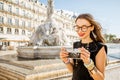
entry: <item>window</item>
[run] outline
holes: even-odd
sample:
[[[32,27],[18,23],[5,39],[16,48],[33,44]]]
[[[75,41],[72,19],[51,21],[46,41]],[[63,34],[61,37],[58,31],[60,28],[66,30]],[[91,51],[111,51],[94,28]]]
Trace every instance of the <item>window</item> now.
[[[0,3],[0,10],[3,10],[4,6],[4,5],[1,1]]]
[[[0,33],[3,33],[3,27],[0,27]]]
[[[37,3],[37,0],[35,0],[35,3]]]
[[[31,22],[28,22],[28,27],[31,27]]]
[[[12,13],[12,6],[10,5],[8,5],[8,12]]]
[[[15,34],[19,34],[19,30],[17,29],[15,29]]]
[[[21,6],[25,7],[26,5],[24,1],[21,1],[20,4]]]
[[[31,9],[31,5],[30,4],[26,6],[29,7],[27,8]]]
[[[23,14],[21,15],[25,16],[25,10],[23,10]]]
[[[0,23],[4,23],[4,17],[0,16]]]
[[[23,6],[26,7],[26,3],[23,3]]]
[[[15,19],[15,25],[18,26],[19,26],[19,20],[17,19]]]
[[[11,28],[7,28],[7,33],[9,34],[13,33],[11,31]]]
[[[39,0],[29,0],[30,3],[30,1],[33,2],[37,3],[37,1]]]
[[[25,35],[25,30],[22,30],[22,35]]]
[[[15,0],[15,3],[18,4],[19,4],[19,0]]]
[[[8,24],[12,25],[12,19],[10,18],[8,18]]]
[[[19,14],[19,8],[16,8],[16,14]]]
[[[25,27],[25,21],[22,21],[22,26]]]

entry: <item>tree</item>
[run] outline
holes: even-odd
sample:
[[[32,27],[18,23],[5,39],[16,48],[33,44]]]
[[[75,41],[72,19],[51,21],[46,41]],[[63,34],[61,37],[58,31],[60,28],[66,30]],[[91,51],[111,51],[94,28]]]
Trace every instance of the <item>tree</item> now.
[[[114,42],[112,41],[116,39],[116,35],[112,34],[104,34],[104,39],[105,37],[106,42]]]

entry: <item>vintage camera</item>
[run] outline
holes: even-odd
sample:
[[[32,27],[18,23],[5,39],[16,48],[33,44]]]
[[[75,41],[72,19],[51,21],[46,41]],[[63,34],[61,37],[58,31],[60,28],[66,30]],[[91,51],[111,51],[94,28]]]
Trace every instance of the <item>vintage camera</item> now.
[[[77,49],[73,49],[72,51],[68,51],[69,55],[68,58],[80,59],[80,51]]]

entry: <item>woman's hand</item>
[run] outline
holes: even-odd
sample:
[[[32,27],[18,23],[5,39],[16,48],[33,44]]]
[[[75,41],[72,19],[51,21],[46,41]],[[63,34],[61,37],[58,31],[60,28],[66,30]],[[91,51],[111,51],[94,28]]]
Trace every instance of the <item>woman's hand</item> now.
[[[89,64],[90,62],[90,52],[86,49],[83,47],[78,49],[80,50],[80,53],[81,51],[80,57],[83,61],[85,64]]]
[[[60,55],[60,57],[63,62],[67,62],[68,60],[68,53],[66,49],[65,48],[61,48]]]

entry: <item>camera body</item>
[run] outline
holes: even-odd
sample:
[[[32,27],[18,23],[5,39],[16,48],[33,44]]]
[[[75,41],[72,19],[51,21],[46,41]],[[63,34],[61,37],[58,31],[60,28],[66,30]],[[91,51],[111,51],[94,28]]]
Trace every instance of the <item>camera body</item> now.
[[[69,54],[68,58],[80,59],[80,51],[77,49],[75,49],[71,51],[68,51]]]

